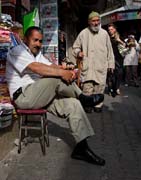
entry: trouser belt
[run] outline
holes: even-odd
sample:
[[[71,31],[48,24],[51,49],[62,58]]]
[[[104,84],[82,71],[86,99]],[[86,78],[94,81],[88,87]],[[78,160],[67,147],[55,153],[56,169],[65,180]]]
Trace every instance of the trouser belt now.
[[[13,100],[16,100],[22,92],[22,87],[18,88],[13,94]]]

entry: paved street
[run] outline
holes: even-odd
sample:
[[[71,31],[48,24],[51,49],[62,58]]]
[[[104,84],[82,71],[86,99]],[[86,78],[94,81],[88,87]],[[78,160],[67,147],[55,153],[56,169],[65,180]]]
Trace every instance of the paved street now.
[[[21,154],[17,154],[17,146],[12,150],[0,164],[0,180],[70,180],[141,180],[141,88],[127,87],[122,87],[121,95],[114,98],[108,95],[105,95],[105,104],[103,112],[99,114],[96,113],[88,114],[89,117],[96,134],[95,136],[89,139],[89,144],[94,151],[106,160],[106,165],[103,167],[92,165],[81,161],[73,160],[70,157],[71,152],[74,145],[74,141],[69,131],[67,122],[64,120],[56,118],[49,114],[49,120],[50,146],[47,150],[46,156],[42,156],[41,148],[39,143],[31,143],[22,149]]]

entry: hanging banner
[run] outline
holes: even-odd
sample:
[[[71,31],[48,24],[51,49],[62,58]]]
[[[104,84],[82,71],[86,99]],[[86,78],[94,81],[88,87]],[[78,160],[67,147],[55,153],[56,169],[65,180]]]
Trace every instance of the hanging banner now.
[[[29,27],[34,26],[38,26],[39,28],[39,15],[37,7],[36,9],[35,7],[34,11],[31,12],[25,15],[24,14],[23,21],[23,30],[24,34],[25,32]]]
[[[58,5],[57,0],[41,0],[40,3],[41,21],[41,26],[43,29],[43,37],[44,35],[43,42],[43,52],[44,56],[48,58],[52,63],[57,64],[58,64],[58,29],[59,25],[58,16]]]

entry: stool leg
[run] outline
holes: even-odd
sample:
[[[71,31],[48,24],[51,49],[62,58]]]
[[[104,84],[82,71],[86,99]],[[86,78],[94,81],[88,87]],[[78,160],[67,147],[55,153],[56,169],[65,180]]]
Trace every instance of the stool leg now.
[[[41,136],[42,140],[42,147],[43,155],[45,155],[45,138],[44,134],[45,136],[44,125],[44,118],[42,114],[41,116],[41,125],[42,137]]]
[[[48,129],[47,118],[47,114],[44,114],[44,121],[45,135],[45,139],[47,147],[49,147],[49,134]]]
[[[22,126],[23,118],[21,114],[20,116],[19,129],[19,140],[18,149],[18,153],[22,152],[21,151],[21,146],[22,132]]]
[[[25,115],[25,123],[24,121],[25,125],[25,137],[27,137],[27,127],[28,115]]]

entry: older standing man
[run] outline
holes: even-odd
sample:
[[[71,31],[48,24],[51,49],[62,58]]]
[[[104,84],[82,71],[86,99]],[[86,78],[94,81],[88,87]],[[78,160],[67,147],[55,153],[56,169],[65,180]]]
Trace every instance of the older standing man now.
[[[102,28],[101,27],[101,23],[100,14],[96,12],[93,11],[89,14],[88,19],[88,24],[89,26],[81,31],[74,42],[72,50],[75,57],[77,58],[81,58],[82,60],[82,72],[81,77],[82,75],[83,84],[82,89],[83,87],[83,92],[88,95],[100,93],[104,93],[106,83],[107,71],[111,71],[115,68],[115,64],[112,46],[111,43],[110,38],[107,32]],[[94,107],[94,111],[97,112],[101,112],[102,110],[103,102]],[[87,113],[88,112],[92,112],[92,107],[85,109]]]

